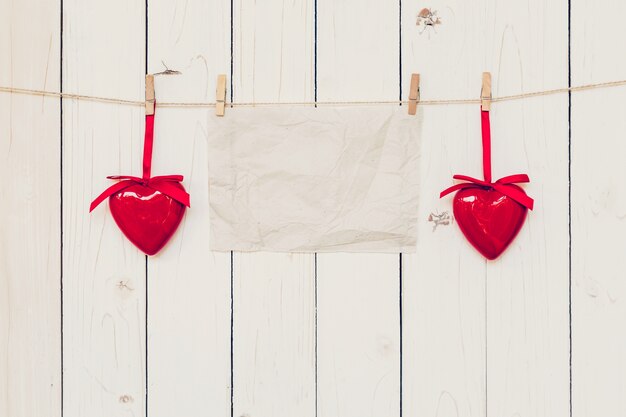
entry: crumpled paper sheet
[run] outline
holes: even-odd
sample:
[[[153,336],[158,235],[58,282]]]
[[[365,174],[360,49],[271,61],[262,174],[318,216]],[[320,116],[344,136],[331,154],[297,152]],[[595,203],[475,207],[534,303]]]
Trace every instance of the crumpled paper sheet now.
[[[211,224],[210,249],[218,251],[340,252],[376,252],[391,253],[415,251],[417,227],[420,144],[419,123],[416,117],[407,115],[406,107],[383,105],[339,107],[286,107],[228,108],[224,118],[209,117],[209,193]]]

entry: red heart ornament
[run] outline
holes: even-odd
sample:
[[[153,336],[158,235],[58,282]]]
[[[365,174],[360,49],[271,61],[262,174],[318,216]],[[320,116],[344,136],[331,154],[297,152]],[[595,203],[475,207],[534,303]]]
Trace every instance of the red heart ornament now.
[[[184,214],[185,206],[180,202],[154,189],[142,184],[134,184],[110,196],[109,201],[111,213],[118,226],[127,238],[141,250],[148,255],[154,255],[166,244],[178,228]],[[170,183],[175,187],[184,191],[184,187],[179,183]]]
[[[514,239],[520,230],[526,218],[527,208],[510,197],[492,188],[471,187],[462,189],[455,194],[453,205],[453,211],[458,224],[461,230],[470,243],[484,256],[490,260],[497,258],[509,245]],[[519,186],[511,185],[523,193],[524,192]]]
[[[180,183],[183,179],[182,175],[151,176],[151,166],[153,146],[154,124],[154,107],[150,113],[148,106],[145,115],[146,124],[144,142],[143,167],[143,173],[142,177],[123,175],[108,176],[107,179],[120,180],[108,188],[92,201],[89,212],[93,210],[108,197],[111,213],[118,226],[127,238],[141,250],[148,255],[154,255],[167,243],[178,227],[182,219],[185,208],[190,206],[189,195]],[[152,76],[146,75],[147,82]]]
[[[440,193],[440,198],[456,191],[453,203],[453,211],[460,229],[471,244],[484,256],[490,260],[497,258],[515,238],[524,223],[528,209],[533,209],[534,201],[516,183],[528,183],[530,180],[526,174],[516,174],[503,177],[492,183],[491,166],[491,141],[489,111],[481,109],[481,122],[483,153],[483,171],[484,181],[464,175],[454,175],[453,179],[466,181],[449,187]]]

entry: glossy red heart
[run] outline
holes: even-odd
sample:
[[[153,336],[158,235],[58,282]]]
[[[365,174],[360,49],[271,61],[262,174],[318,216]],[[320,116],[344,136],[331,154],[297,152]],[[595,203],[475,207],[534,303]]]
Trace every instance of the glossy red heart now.
[[[497,258],[515,238],[522,226],[526,218],[527,208],[511,198],[493,189],[486,189],[474,187],[462,189],[455,194],[453,205],[453,209],[456,220],[461,230],[468,240],[482,255],[491,260]]]
[[[110,196],[109,201],[111,213],[118,226],[127,238],[141,250],[148,255],[154,255],[167,243],[178,227],[184,214],[185,205],[160,192],[141,184],[136,184]],[[184,190],[183,186],[177,182],[171,184]]]

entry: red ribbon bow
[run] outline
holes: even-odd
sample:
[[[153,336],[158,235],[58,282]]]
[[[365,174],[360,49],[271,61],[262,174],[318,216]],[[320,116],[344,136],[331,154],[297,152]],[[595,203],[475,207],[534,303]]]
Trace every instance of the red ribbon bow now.
[[[491,142],[489,112],[481,110],[482,144],[483,142],[483,165],[484,181],[464,175],[454,175],[453,179],[463,180],[467,182],[451,186],[440,193],[441,198],[455,191],[467,188],[473,188],[494,189],[507,196],[524,206],[532,210],[535,201],[530,197],[519,187],[514,183],[527,183],[531,181],[526,174],[517,174],[504,177],[492,183],[491,174]]]
[[[121,181],[109,187],[96,198],[90,205],[90,212],[94,210],[99,204],[107,198],[129,187],[139,184],[158,191],[183,204],[190,208],[190,198],[188,193],[183,189],[173,184],[182,182],[184,177],[181,175],[171,175],[151,177],[151,165],[153,144],[154,126],[154,114],[152,115],[146,115],[146,125],[144,141],[143,170],[143,174],[142,178],[131,176],[120,175],[107,177],[108,179],[121,180]]]
[[[131,176],[107,176],[108,179],[118,180],[122,180],[108,188],[93,201],[90,206],[90,212],[94,210],[99,204],[107,198],[133,185],[140,184],[160,192],[183,204],[190,208],[190,198],[188,193],[182,189],[173,185],[173,183],[178,183],[183,181],[183,175],[168,175],[166,176],[157,176],[147,179]]]

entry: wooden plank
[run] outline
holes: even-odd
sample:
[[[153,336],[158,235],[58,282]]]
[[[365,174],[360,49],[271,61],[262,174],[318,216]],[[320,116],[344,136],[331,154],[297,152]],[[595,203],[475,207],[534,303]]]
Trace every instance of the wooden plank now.
[[[351,100],[398,100],[399,88],[399,52],[398,23],[399,3],[394,1],[358,0],[333,1],[329,0],[318,0],[317,20],[318,24],[317,53],[318,101]]]
[[[536,200],[534,211],[529,212],[526,223],[511,247],[495,262],[489,262],[487,273],[487,341],[488,415],[528,415],[549,417],[569,414],[568,218],[568,180],[566,155],[568,150],[567,95],[492,104],[492,154],[494,179],[520,172],[529,174],[532,182],[523,188]],[[503,96],[522,92],[547,90],[567,85],[567,4],[560,2],[547,3],[536,0],[527,5],[516,4],[494,13],[493,39],[488,43],[486,53],[492,63],[494,96]]]
[[[314,93],[313,66],[313,30],[314,26],[313,9],[314,0],[295,0],[291,2],[285,2],[281,0],[268,0],[261,2],[250,0],[235,0],[233,15],[233,52],[234,56],[233,71],[233,90],[235,102],[270,101],[312,101]]]
[[[399,307],[399,254],[318,254],[318,413],[319,417],[376,415],[395,416],[400,415],[400,338]],[[363,1],[352,0],[342,1],[318,0],[317,20],[318,24],[317,53],[318,97],[319,101],[350,100],[394,100],[398,98],[399,43],[397,29],[399,8],[397,2]]]
[[[57,417],[61,415],[60,254],[60,178],[59,99],[0,93],[0,238],[0,415],[13,417],[44,416]],[[12,2],[2,0],[0,7],[0,85],[36,89],[59,90],[60,47],[59,3],[30,1]]]
[[[454,221],[450,196],[441,200],[438,193],[453,183],[452,175],[458,173],[481,176],[481,161],[479,108],[475,106],[418,106],[416,120],[421,126],[422,161],[417,253],[403,255],[403,415],[436,415],[481,416],[486,414],[486,366],[485,287],[486,265],[484,260],[466,241]],[[483,41],[477,39],[483,29],[480,23],[482,8],[462,1],[454,1],[447,4],[436,3],[425,9],[407,4],[402,7],[402,56],[404,97],[409,92],[408,73],[420,72],[421,99],[480,98],[482,72],[490,69],[483,66]]]
[[[296,415],[315,416],[315,380],[314,376],[315,356],[314,323],[315,319],[314,298],[315,293],[314,268],[314,256],[298,254],[266,253],[262,254],[236,254],[234,269],[235,284],[234,291],[234,320],[235,326],[234,341],[235,415],[284,416]]]
[[[234,415],[269,417],[292,416],[313,417],[315,413],[314,286],[314,256],[310,254],[248,253],[236,253],[234,271]],[[250,0],[235,0],[234,5],[234,62],[233,97],[235,102],[266,101],[311,101],[313,96],[313,0],[298,0],[291,2],[276,0],[257,2]]]
[[[153,175],[184,174],[183,184],[191,196],[191,206],[173,238],[159,254],[149,259],[148,274],[149,287],[148,334],[148,408],[150,417],[181,415],[191,417],[208,415],[226,417],[230,414],[230,253],[212,253],[209,248],[209,230],[207,130],[207,117],[216,117],[212,108],[159,108],[159,101],[211,102],[215,100],[217,74],[228,72],[230,60],[230,8],[227,3],[193,0],[183,3],[157,0],[150,2],[148,51],[150,72],[162,71],[164,62],[169,68],[182,71],[181,75],[155,76],[157,100],[153,165]]]
[[[493,167],[495,178],[512,173],[524,172],[529,174],[532,182],[524,188],[535,200],[535,209],[528,214],[526,223],[516,239],[499,259],[489,263],[487,277],[487,323],[488,415],[531,415],[543,416],[568,415],[569,410],[568,226],[567,159],[567,96],[553,96],[530,101],[495,104],[493,112],[492,136],[494,145],[493,157],[501,162]],[[502,81],[500,91],[510,84]],[[545,75],[545,80],[550,79],[549,69]],[[520,62],[509,62],[516,68]],[[566,83],[560,73],[557,77]],[[513,67],[507,73],[514,74]],[[550,65],[546,59],[546,69]]]
[[[571,249],[572,269],[572,388],[573,416],[626,415],[626,399],[624,395],[626,383],[626,329],[624,325],[626,314],[626,283],[624,276],[626,261],[623,252],[626,242],[626,193],[621,180],[626,174],[623,158],[626,151],[624,136],[626,121],[624,117],[625,87],[572,93],[571,116],[571,219],[572,243]],[[578,85],[623,79],[626,72],[626,61],[615,48],[615,40],[624,37],[626,31],[620,19],[626,11],[626,4],[619,2],[576,0],[572,3],[571,43],[571,67],[572,85]]]
[[[400,395],[399,285],[399,255],[389,254],[336,254],[318,254],[317,270],[318,274],[318,415],[323,417],[334,416],[399,416]]]
[[[114,174],[140,175],[144,125],[144,107],[65,100],[63,110],[64,135],[63,140],[63,184],[64,356],[64,417],[144,415],[145,357],[145,256],[125,239],[110,215],[106,201],[90,215],[88,209],[90,201],[112,183],[104,177]],[[144,3],[115,0],[106,3],[77,0],[64,0],[64,42],[63,47],[64,89],[77,93],[142,100],[144,96]]]
[[[466,241],[454,221],[450,197],[441,200],[438,193],[453,183],[452,174],[459,173],[481,176],[481,169],[479,109],[474,106],[418,106],[416,123],[421,123],[422,156],[419,223],[417,253],[403,255],[403,411],[408,415],[486,415],[485,261]],[[459,51],[443,55],[445,62],[423,59],[434,52],[433,37],[442,35],[438,49],[456,48],[455,37],[443,31],[458,31],[457,36],[464,36],[463,29],[452,24],[445,28],[427,29],[416,25],[415,18],[419,11],[406,8],[403,12],[403,72],[419,71],[421,75],[421,98],[478,97],[480,89],[482,69],[471,59],[462,65],[475,68],[473,81],[455,82],[460,77],[470,78],[465,67],[461,73],[458,64],[448,63]]]

